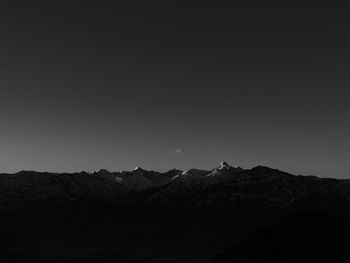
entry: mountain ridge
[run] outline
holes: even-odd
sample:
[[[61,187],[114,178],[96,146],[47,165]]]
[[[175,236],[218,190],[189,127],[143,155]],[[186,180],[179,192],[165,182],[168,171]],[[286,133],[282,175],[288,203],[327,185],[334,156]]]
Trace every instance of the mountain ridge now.
[[[338,218],[324,226],[332,230],[335,225],[346,234],[350,232],[337,222],[350,222],[350,181],[330,178],[319,178],[315,176],[298,176],[265,166],[258,166],[248,169],[231,166],[224,162],[209,170],[190,169],[186,171],[173,169],[163,173],[140,168],[129,171],[113,172],[104,169],[91,173],[51,173],[28,171],[22,171],[15,174],[0,174],[0,238],[8,248],[8,254],[0,254],[0,258],[16,258],[28,250],[28,244],[37,244],[37,248],[30,252],[45,261],[28,261],[31,262],[57,262],[48,260],[60,241],[62,250],[59,255],[64,258],[67,250],[85,248],[84,257],[90,258],[91,247],[95,248],[101,246],[101,255],[106,255],[105,245],[110,244],[111,251],[116,248],[117,253],[106,252],[109,257],[118,259],[110,262],[124,262],[121,250],[129,249],[128,241],[135,256],[143,259],[142,251],[149,244],[167,244],[166,248],[155,247],[148,252],[151,258],[160,251],[169,256],[168,244],[174,245],[174,250],[178,251],[180,245],[186,252],[189,247],[195,255],[201,254],[232,262],[260,262],[260,252],[257,261],[250,257],[245,257],[246,251],[264,251],[265,247],[274,247],[280,245],[280,240],[286,240],[290,237],[294,238],[290,244],[280,247],[294,249],[294,245],[305,232],[300,226],[311,221],[302,219],[301,223],[283,224],[284,220],[300,215],[316,215],[315,219],[318,223],[311,234],[318,240],[318,234],[323,228],[323,215]],[[266,246],[261,247],[260,243],[271,232],[273,238],[267,239]],[[294,230],[284,235],[277,223],[282,222],[282,229],[290,229]],[[281,253],[276,262],[282,262],[288,255]],[[307,244],[295,249],[303,251]],[[264,258],[273,259],[270,254],[266,254]],[[53,249],[45,248],[47,242]],[[15,247],[20,253],[13,253]],[[68,262],[86,262],[73,260]],[[27,259],[33,258],[31,253]],[[198,253],[198,247],[203,249]]]
[[[227,162],[222,162],[211,170],[190,169],[185,171],[173,169],[163,173],[145,170],[139,167],[131,171],[111,172],[104,169],[91,173],[51,173],[28,171],[23,171],[13,174],[0,174],[0,209],[20,210],[35,207],[55,206],[61,203],[78,204],[101,204],[141,206],[157,206],[178,210],[188,206],[197,209],[219,207],[230,209],[247,202],[263,206],[281,209],[317,209],[335,210],[333,207],[350,207],[350,180],[327,178],[319,178],[315,176],[298,176],[265,166],[256,166],[251,169],[230,166]],[[321,207],[325,202],[327,206]],[[345,212],[338,208],[339,212]]]

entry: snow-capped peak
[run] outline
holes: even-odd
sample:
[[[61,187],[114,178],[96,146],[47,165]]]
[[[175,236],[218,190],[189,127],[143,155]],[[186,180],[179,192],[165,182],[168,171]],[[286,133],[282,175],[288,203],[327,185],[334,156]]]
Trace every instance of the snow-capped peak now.
[[[138,166],[137,167],[132,170],[134,171],[143,170]]]
[[[186,170],[181,173],[183,175],[189,175],[189,170]]]
[[[220,163],[220,165],[218,169],[221,170],[229,169],[230,167],[230,166],[227,162],[223,161]]]

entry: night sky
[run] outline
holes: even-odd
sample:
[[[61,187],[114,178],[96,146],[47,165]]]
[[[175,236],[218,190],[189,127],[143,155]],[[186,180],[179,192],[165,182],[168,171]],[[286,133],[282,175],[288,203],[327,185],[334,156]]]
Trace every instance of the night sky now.
[[[2,1],[0,5],[0,172],[13,172],[28,170],[67,172],[105,168],[113,171],[132,169],[136,166],[162,171],[174,168],[186,169],[194,167],[206,169],[214,167],[222,160],[247,169],[260,164],[298,174],[313,174],[323,177],[350,178],[350,22],[348,17],[350,10],[343,8],[295,6],[261,6],[212,2],[208,4],[199,1],[195,3],[175,1]]]

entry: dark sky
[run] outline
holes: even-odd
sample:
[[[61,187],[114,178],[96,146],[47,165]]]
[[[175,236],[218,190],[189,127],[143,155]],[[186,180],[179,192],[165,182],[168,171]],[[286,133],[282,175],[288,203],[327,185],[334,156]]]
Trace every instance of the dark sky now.
[[[268,6],[211,1],[209,5],[203,2],[155,1],[17,1],[1,1],[0,13],[0,172],[15,172],[19,170],[62,171],[94,170],[104,168],[112,170],[131,169],[138,165],[148,169],[165,170],[175,167],[185,169],[193,167],[211,168],[222,160],[247,168],[260,164],[299,174],[314,174],[319,176],[350,178],[350,89],[350,25],[348,9],[325,6]]]

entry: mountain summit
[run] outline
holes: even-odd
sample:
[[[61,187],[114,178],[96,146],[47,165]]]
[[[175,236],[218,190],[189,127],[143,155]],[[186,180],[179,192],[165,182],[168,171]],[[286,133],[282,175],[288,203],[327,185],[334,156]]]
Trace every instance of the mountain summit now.
[[[230,169],[231,166],[226,162],[224,161],[223,160],[220,164],[219,169],[222,170]]]

